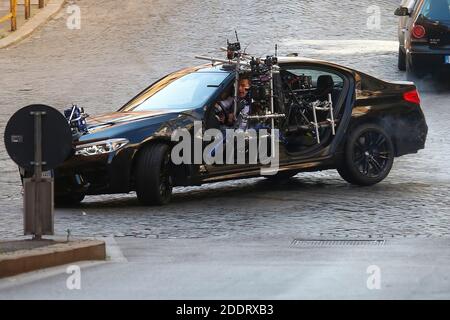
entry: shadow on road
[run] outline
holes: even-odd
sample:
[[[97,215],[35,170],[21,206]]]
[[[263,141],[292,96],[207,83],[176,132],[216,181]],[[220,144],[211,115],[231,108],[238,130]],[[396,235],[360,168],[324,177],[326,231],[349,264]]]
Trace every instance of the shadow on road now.
[[[348,200],[366,198],[376,195],[380,196],[406,198],[429,186],[422,183],[382,183],[373,186],[363,187],[351,185],[338,178],[334,179],[313,179],[309,177],[297,176],[283,182],[275,183],[263,178],[255,178],[250,181],[236,181],[231,184],[217,183],[200,187],[177,188],[170,204],[162,207],[149,207],[149,208],[165,210],[187,204],[203,206],[206,201],[217,203],[218,206],[244,199],[259,200],[297,201],[302,200],[306,202],[310,200],[317,201],[321,199],[326,202],[338,198],[343,199],[348,198]],[[114,196],[109,195],[88,197],[86,202],[81,203],[80,208],[93,209],[103,209],[131,207],[136,208],[140,207],[144,208],[133,194]]]

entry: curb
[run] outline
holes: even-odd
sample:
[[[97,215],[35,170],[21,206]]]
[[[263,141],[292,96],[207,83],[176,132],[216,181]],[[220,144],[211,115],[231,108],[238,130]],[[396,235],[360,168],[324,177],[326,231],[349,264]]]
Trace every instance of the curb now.
[[[29,36],[32,32],[52,18],[62,7],[66,0],[52,0],[42,9],[26,22],[19,28],[6,37],[0,40],[0,49],[5,48],[18,42]]]
[[[79,241],[61,242],[48,246],[30,250],[21,250],[0,255],[0,278],[11,276],[40,269],[62,265],[75,262],[91,260],[106,260],[106,253],[105,242],[97,240],[77,240]]]

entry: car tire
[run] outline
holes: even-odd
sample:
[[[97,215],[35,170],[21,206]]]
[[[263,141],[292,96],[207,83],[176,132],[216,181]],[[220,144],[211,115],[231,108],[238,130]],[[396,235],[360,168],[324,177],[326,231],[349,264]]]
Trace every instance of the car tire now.
[[[172,193],[172,182],[170,154],[170,149],[168,145],[163,143],[154,143],[147,146],[139,153],[136,166],[136,191],[138,200],[145,205],[163,205],[170,202]]]
[[[285,181],[298,174],[298,172],[284,171],[283,172],[279,172],[274,175],[265,175],[264,177],[270,181],[275,183],[279,183]]]
[[[55,207],[71,207],[79,205],[84,199],[86,195],[77,193],[75,194],[71,194],[61,195],[55,196],[54,201]]]
[[[398,69],[401,71],[405,71],[406,69],[406,54],[399,46],[398,59]]]
[[[413,81],[418,79],[422,79],[425,75],[426,74],[424,70],[425,69],[423,69],[413,62],[410,54],[405,54],[407,80]]]
[[[339,164],[337,169],[341,177],[349,183],[362,186],[368,186],[378,183],[387,177],[392,167],[395,154],[394,146],[392,140],[383,128],[375,124],[365,124],[353,129],[348,137],[345,147],[343,158]]]

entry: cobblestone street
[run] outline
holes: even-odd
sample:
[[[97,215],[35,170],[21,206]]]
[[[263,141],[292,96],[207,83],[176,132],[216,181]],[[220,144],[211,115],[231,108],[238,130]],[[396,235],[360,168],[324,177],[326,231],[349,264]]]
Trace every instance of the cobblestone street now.
[[[296,52],[303,56],[334,61],[387,80],[405,80],[405,74],[397,70],[397,18],[392,14],[398,5],[398,0],[382,0],[375,3],[381,8],[381,29],[366,29],[367,11],[374,1],[341,1],[338,5],[332,0],[302,1],[281,0],[275,5],[267,0],[245,1],[148,1],[128,0],[124,8],[111,0],[78,0],[69,2],[81,6],[81,30],[71,30],[66,27],[67,13],[65,8],[52,20],[26,40],[6,49],[0,49],[0,132],[4,132],[6,122],[16,110],[31,103],[44,103],[62,110],[73,102],[81,106],[91,115],[116,110],[154,80],[176,69],[201,63],[193,57],[198,54],[217,53],[227,38],[232,39],[236,27],[242,43],[249,44],[248,51],[261,55],[273,53],[273,45],[277,43],[281,54]],[[450,236],[450,128],[448,122],[450,115],[450,91],[447,85],[429,79],[418,83],[429,130],[426,148],[418,153],[397,158],[391,173],[386,180],[376,186],[363,188],[349,185],[334,171],[299,174],[285,184],[274,185],[262,178],[211,184],[198,187],[176,189],[173,203],[163,207],[144,207],[139,205],[134,195],[88,196],[79,208],[56,209],[56,234],[64,235],[68,228],[75,235],[156,238],[190,238],[281,235],[286,236],[362,238],[438,238]],[[0,233],[3,239],[22,236],[22,198],[17,168],[7,155],[2,138],[0,145]]]

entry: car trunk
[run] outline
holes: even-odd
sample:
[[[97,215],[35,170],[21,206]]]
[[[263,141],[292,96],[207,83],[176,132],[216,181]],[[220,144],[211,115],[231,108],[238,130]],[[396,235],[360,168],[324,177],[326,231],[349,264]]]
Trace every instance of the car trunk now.
[[[424,21],[422,24],[426,30],[427,38],[428,43],[431,48],[436,49],[446,49],[450,48],[450,21],[440,22],[436,22]]]
[[[427,42],[431,49],[450,49],[450,0],[426,0],[422,8],[421,12],[415,24],[416,25],[423,26],[425,30],[425,34],[422,40]]]

